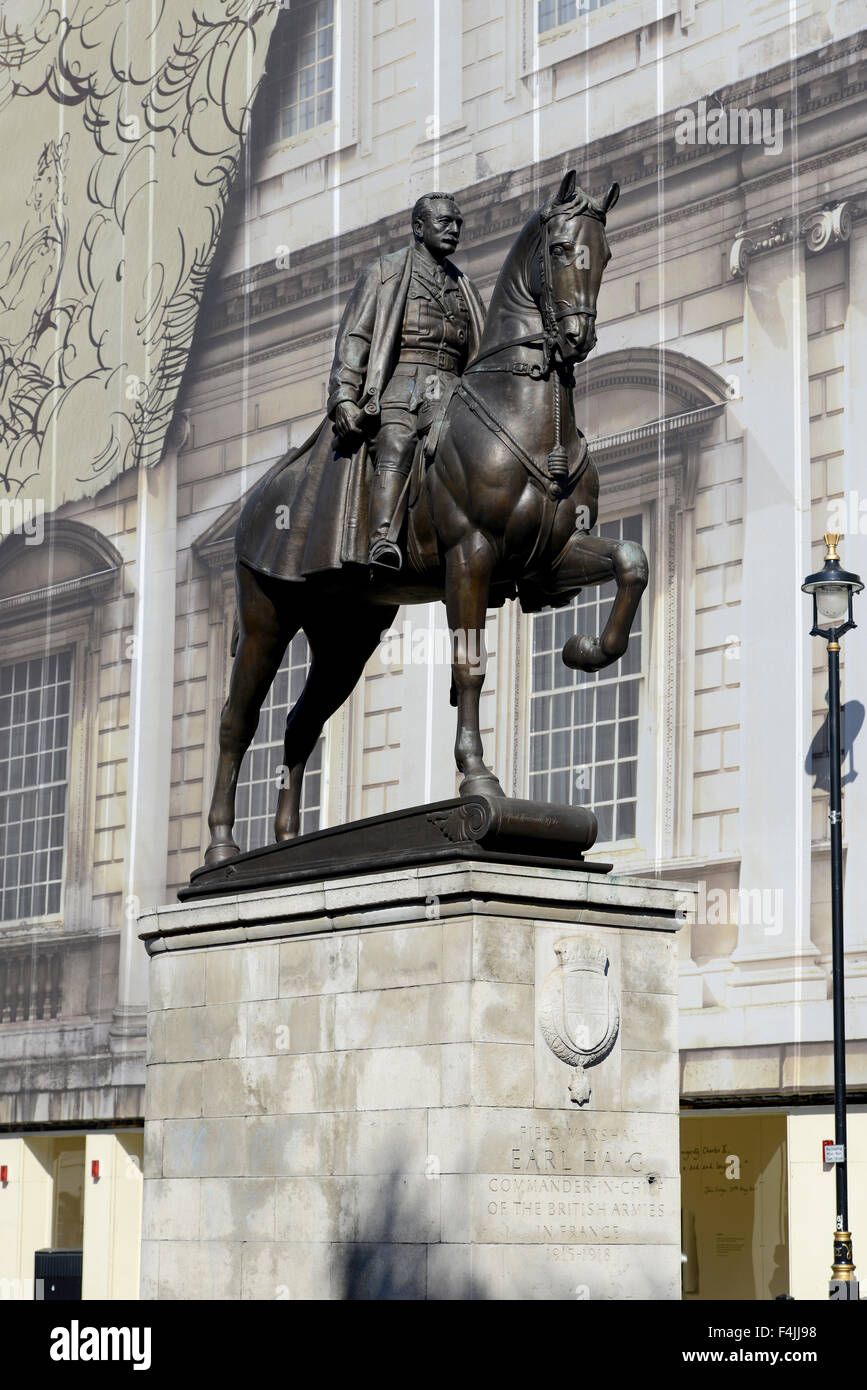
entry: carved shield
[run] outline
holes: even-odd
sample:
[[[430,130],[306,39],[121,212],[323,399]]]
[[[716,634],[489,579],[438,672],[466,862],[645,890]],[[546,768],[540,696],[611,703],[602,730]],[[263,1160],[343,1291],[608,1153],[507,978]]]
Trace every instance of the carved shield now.
[[[588,1102],[591,1092],[585,1069],[599,1063],[608,1055],[615,1043],[619,1027],[619,1010],[616,992],[605,947],[599,938],[583,936],[560,939],[553,949],[559,963],[544,982],[540,1010],[540,1024],[547,1043],[557,1058],[576,1069],[569,1090],[572,1101],[579,1105]]]
[[[609,1018],[609,983],[606,975],[587,969],[572,967],[561,967],[559,971],[562,998],[561,1015],[563,1036],[575,1052],[584,1055],[590,1055],[602,1044],[608,1030]]]

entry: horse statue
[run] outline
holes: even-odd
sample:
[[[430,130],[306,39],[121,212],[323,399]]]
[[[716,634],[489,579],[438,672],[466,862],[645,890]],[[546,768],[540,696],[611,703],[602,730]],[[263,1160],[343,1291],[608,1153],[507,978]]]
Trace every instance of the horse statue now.
[[[610,257],[605,218],[620,194],[616,182],[601,200],[582,192],[572,170],[523,227],[503,265],[487,312],[481,346],[443,407],[432,458],[417,456],[401,522],[406,563],[394,577],[373,576],[366,566],[366,530],[357,518],[364,493],[364,453],[350,459],[334,440],[327,419],[306,443],[280,460],[250,492],[238,525],[236,541],[236,632],[229,694],[221,716],[218,767],[208,820],[211,837],[204,864],[211,869],[240,854],[233,837],[235,791],[242,759],[255,734],[260,709],[294,634],[303,629],[313,658],[304,689],[287,717],[284,762],[289,775],[279,793],[275,822],[277,842],[299,835],[303,771],[327,720],[347,699],[400,606],[444,599],[452,638],[452,702],[457,708],[456,764],[463,777],[458,794],[506,799],[502,787],[484,760],[478,709],[484,680],[483,635],[487,609],[517,596],[525,612],[566,605],[584,586],[616,581],[616,596],[602,633],[569,636],[561,655],[566,666],[591,673],[622,658],[648,574],[647,556],[636,542],[590,536],[598,511],[598,475],[574,415],[574,367],[596,346],[596,302],[604,269]]]

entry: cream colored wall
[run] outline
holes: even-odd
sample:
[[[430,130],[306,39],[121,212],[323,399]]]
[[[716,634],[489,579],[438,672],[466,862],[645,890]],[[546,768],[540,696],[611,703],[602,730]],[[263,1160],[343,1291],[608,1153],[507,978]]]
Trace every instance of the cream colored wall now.
[[[807,263],[807,360],[808,364],[811,472],[811,534],[813,541],[810,570],[820,569],[826,551],[820,537],[830,528],[831,503],[845,494],[844,459],[846,444],[846,409],[847,365],[846,324],[848,300],[848,248],[840,247]],[[817,733],[828,714],[826,696],[828,687],[827,656],[821,641],[813,643],[812,732]],[[828,841],[827,791],[812,792],[812,840]],[[845,669],[846,646],[844,642],[841,663]],[[844,542],[843,554],[852,547]]]
[[[96,1132],[79,1139],[84,1170],[83,1299],[137,1299],[139,1288],[143,1138],[143,1130],[118,1133]],[[75,1145],[75,1137],[64,1135],[36,1135],[28,1137],[0,1137],[0,1163],[8,1166],[8,1182],[0,1187],[0,1300],[32,1300],[34,1295],[34,1251],[53,1246],[57,1238],[54,1227],[55,1161],[59,1152]],[[91,1178],[91,1160],[100,1160],[99,1180]]]
[[[0,1165],[8,1165],[8,1182],[0,1185],[0,1300],[32,1300],[34,1295],[34,1252],[51,1244],[53,1187],[51,1156],[51,1141],[46,1139],[0,1136]]]
[[[463,71],[461,108],[442,117],[465,135],[442,134],[439,166],[425,165],[430,178],[462,187],[557,152],[576,128],[590,139],[700,95],[711,70],[715,85],[764,69],[790,54],[792,16],[782,0],[774,0],[758,17],[745,9],[723,12],[717,0],[700,0],[687,24],[674,15],[622,37],[605,37],[614,8],[587,28],[588,55],[565,55],[560,44],[541,43],[535,65],[547,76],[535,91],[510,61],[522,43],[524,0],[474,0],[456,8],[443,0],[439,53],[440,83],[456,53]],[[174,753],[169,888],[182,885],[200,861],[214,750],[205,743],[208,625],[216,620],[207,581],[186,547],[284,451],[304,437],[321,412],[332,343],[321,338],[321,307],[317,305],[310,344],[288,341],[230,369],[227,341],[204,347],[187,376],[191,434],[179,458],[179,544]],[[430,80],[417,61],[426,10],[412,0],[377,0],[352,6],[364,37],[358,60],[369,61],[372,78],[359,143],[304,164],[295,141],[268,153],[268,197],[257,196],[255,177],[240,199],[226,273],[348,231],[408,205],[424,150],[422,111]],[[736,400],[698,449],[695,503],[687,518],[694,527],[695,607],[683,630],[694,659],[694,696],[687,762],[692,762],[691,809],[679,853],[699,862],[735,864],[756,828],[742,821],[741,712],[750,695],[741,688],[744,475],[743,412]],[[615,255],[600,293],[600,353],[623,347],[664,345],[694,357],[733,382],[733,396],[755,388],[745,368],[744,282],[730,279],[727,255],[744,209],[699,208],[691,217],[634,228],[634,189],[611,220]],[[345,815],[371,815],[424,799],[416,793],[419,748],[431,744],[438,769],[451,758],[452,721],[419,714],[417,673],[405,665],[383,669],[375,657],[353,702]],[[807,27],[795,20],[794,40],[802,53],[853,29],[855,9],[821,3]],[[515,707],[507,653],[492,663],[482,710],[484,726]],[[839,299],[841,252],[810,259],[808,293]],[[828,391],[828,423],[813,422],[814,450],[842,423],[836,416],[839,381],[817,381],[812,393]],[[784,180],[747,209],[748,220],[789,210],[790,189]],[[719,977],[703,995],[716,1007],[737,924],[725,918],[725,947],[710,964]],[[501,722],[495,750],[487,732],[488,757],[518,795],[524,790],[503,750]],[[658,57],[665,56],[661,94],[653,77]],[[251,341],[264,342],[265,323],[251,323]],[[810,370],[826,350],[823,341],[812,344]],[[830,316],[826,330],[840,341],[838,320]],[[592,401],[581,424],[593,434]],[[461,38],[449,28],[458,12]]]
[[[19,1286],[20,1272],[20,1222],[21,1190],[23,1166],[23,1138],[1,1136],[0,1141],[0,1165],[7,1165],[8,1178],[6,1184],[0,1184],[0,1298],[5,1300],[20,1296]]]
[[[685,1115],[681,1121],[682,1178],[685,1266],[684,1296],[688,1299],[768,1299],[787,1291],[797,1300],[827,1300],[835,1219],[835,1169],[822,1163],[822,1140],[834,1137],[833,1111],[826,1109],[777,1115]],[[853,1107],[848,1112],[849,1214],[857,1270],[860,1238],[861,1280],[867,1282],[864,1235],[867,1225],[867,1107]]]
[[[684,1252],[688,1256],[684,1271],[684,1297],[689,1300],[766,1300],[788,1291],[788,1232],[785,1196],[786,1122],[785,1115],[728,1115],[681,1117],[681,1193]]]
[[[834,1138],[834,1120],[832,1111],[789,1114],[788,1121],[789,1186],[789,1225],[795,1235],[790,1248],[791,1292],[795,1299],[827,1299],[831,1267],[836,1208],[836,1183],[834,1166],[822,1164],[822,1140]],[[847,1117],[849,1161],[848,1170],[849,1221],[853,1236],[854,1260],[864,1289],[867,1285],[867,1108],[859,1107],[849,1109]]]
[[[85,1198],[83,1260],[83,1299],[138,1299],[141,1228],[143,1130],[125,1133],[95,1133],[87,1136],[85,1171]],[[91,1177],[92,1160],[99,1160],[100,1170],[98,1181]]]

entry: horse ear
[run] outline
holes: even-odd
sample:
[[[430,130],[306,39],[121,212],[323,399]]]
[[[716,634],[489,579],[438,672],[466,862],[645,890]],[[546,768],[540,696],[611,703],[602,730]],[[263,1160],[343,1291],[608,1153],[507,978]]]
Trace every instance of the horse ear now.
[[[613,182],[602,202],[603,212],[606,216],[608,212],[617,202],[620,192],[620,186],[617,182]]]
[[[573,169],[567,172],[562,181],[554,200],[555,205],[561,205],[570,201],[574,195],[576,186],[576,171]]]

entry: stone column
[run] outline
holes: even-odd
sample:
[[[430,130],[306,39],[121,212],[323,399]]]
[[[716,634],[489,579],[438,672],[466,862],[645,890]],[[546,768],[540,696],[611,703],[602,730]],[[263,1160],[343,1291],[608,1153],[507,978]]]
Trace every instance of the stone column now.
[[[127,813],[127,853],[124,875],[124,899],[117,1002],[109,1035],[116,1074],[115,1085],[141,1085],[146,1024],[147,994],[146,956],[137,937],[137,913],[165,902],[168,843],[174,679],[174,646],[176,563],[177,440],[153,469],[139,469],[136,560],[134,569],[135,601],[131,684]]]
[[[810,742],[810,641],[800,586],[810,554],[809,429],[804,244],[798,241],[781,251],[756,255],[748,265],[745,304],[745,352],[743,402],[729,408],[741,417],[744,433],[744,599],[741,611],[741,743],[742,747],[740,917],[737,947],[732,958],[737,970],[729,983],[731,1005],[825,998],[826,982],[810,932],[810,785],[803,762]]]
[[[863,376],[867,355],[867,226],[861,222],[854,224],[849,245],[849,299],[847,323],[846,398],[844,485],[848,521],[841,550],[843,567],[859,573],[867,582],[867,469],[865,465],[865,442],[867,438],[867,401]],[[854,765],[859,775],[844,786],[844,842],[848,845],[844,882],[845,963],[847,994],[867,994],[867,915],[863,909],[867,898],[867,856],[861,848],[863,829],[867,822],[867,727],[862,727],[854,749]],[[858,701],[867,707],[867,591],[854,599],[855,618],[860,626],[842,639],[844,701]]]

